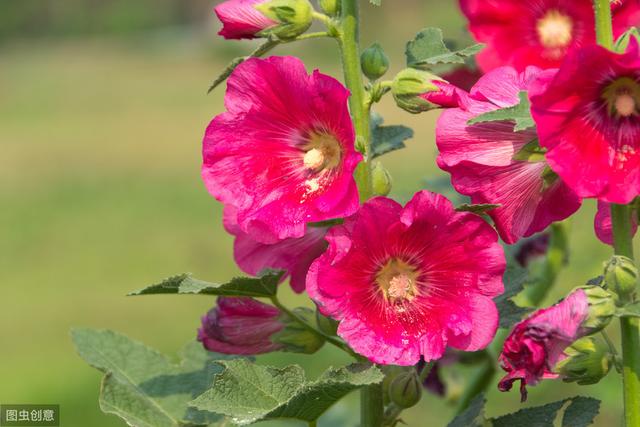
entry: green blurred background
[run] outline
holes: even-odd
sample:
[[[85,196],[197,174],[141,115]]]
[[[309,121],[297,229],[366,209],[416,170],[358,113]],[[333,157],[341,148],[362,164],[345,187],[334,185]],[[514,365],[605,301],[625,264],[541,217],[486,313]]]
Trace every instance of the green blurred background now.
[[[207,280],[225,280],[238,272],[231,257],[232,240],[222,231],[221,206],[206,193],[199,176],[201,138],[208,121],[222,110],[223,87],[207,97],[207,86],[230,58],[253,50],[253,42],[225,42],[215,34],[220,27],[212,15],[213,0],[0,0],[0,333],[0,403],[60,403],[63,427],[124,426],[118,418],[100,413],[97,402],[100,375],[75,355],[69,336],[72,326],[114,328],[171,355],[194,336],[201,316],[214,301],[207,297],[166,296],[127,298],[125,293],[176,273],[189,271]],[[440,26],[449,38],[469,41],[455,0],[386,0],[380,9],[363,2],[363,45],[379,40],[393,60],[391,72],[401,69],[404,43],[424,26]],[[446,176],[435,168],[434,122],[438,114],[409,115],[395,108],[391,99],[385,99],[377,108],[389,124],[407,124],[416,130],[407,148],[382,159],[395,178],[394,195],[403,200],[420,188],[435,188],[438,179]],[[610,250],[596,241],[591,228],[595,205],[589,201],[573,219],[571,264],[546,302],[551,302],[598,273]],[[550,381],[530,390],[529,406],[580,393],[597,397],[605,402],[596,425],[619,425],[622,403],[618,376],[614,371],[599,386],[581,387]],[[312,68],[341,77],[335,44],[327,40],[316,40],[280,47],[276,53],[298,55]],[[406,412],[405,420],[410,426],[445,425],[454,412],[451,405],[429,394],[420,405]],[[347,360],[326,347],[316,357],[275,354],[259,357],[260,362],[275,364],[301,363],[312,378],[327,367]],[[352,396],[332,409],[320,422],[325,426],[354,425],[357,421],[356,396]],[[520,407],[518,392],[499,395],[493,384],[489,397],[488,414],[499,415]],[[454,392],[466,373],[448,372]],[[305,303],[285,289],[287,301]]]

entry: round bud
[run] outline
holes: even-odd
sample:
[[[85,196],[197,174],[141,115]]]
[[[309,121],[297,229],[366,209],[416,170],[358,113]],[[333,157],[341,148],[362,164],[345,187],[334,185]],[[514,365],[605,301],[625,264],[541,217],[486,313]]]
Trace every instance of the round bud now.
[[[379,196],[384,196],[388,195],[391,190],[392,186],[392,178],[389,172],[384,168],[380,162],[374,162],[372,170],[372,182],[374,195]]]
[[[362,51],[361,58],[361,67],[363,72],[367,78],[373,81],[378,79],[386,73],[389,67],[389,60],[381,46],[377,43],[375,43]]]
[[[321,10],[325,13],[330,16],[336,16],[340,14],[341,4],[340,0],[319,0],[319,5]]]
[[[311,25],[313,8],[311,4],[308,0],[270,0],[263,3],[256,5],[255,8],[268,18],[278,23],[278,24],[263,31],[260,35],[274,35],[282,39],[292,39],[304,33]]]
[[[608,325],[616,312],[616,307],[614,295],[607,290],[599,286],[587,285],[576,287],[576,289],[581,289],[586,293],[588,301],[588,315],[580,327],[585,331],[585,334],[589,335],[598,332]]]
[[[576,341],[563,352],[568,356],[556,365],[554,370],[562,376],[564,382],[576,382],[581,385],[585,385],[594,384],[600,381],[609,372],[611,365],[612,357],[607,346],[591,337],[585,337]]]
[[[604,275],[605,284],[609,290],[617,294],[622,301],[628,300],[635,292],[638,280],[638,270],[632,260],[624,256],[614,255],[605,266]]]
[[[422,388],[417,373],[405,371],[395,377],[389,385],[389,400],[401,408],[409,408],[415,405],[420,401],[422,393]]]

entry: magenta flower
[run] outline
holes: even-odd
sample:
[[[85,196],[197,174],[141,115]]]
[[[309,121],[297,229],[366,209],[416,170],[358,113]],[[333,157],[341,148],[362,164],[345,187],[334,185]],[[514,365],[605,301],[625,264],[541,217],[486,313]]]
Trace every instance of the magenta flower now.
[[[358,208],[359,198],[353,172],[362,156],[354,150],[354,133],[347,106],[348,91],[336,80],[317,71],[308,76],[302,61],[293,57],[271,57],[267,59],[250,59],[238,66],[229,79],[225,101],[227,111],[213,119],[204,136],[202,177],[210,193],[224,203],[236,207],[238,228],[258,242],[273,243],[280,240],[305,236],[306,224],[352,215]]]
[[[328,250],[313,263],[307,277],[307,291],[323,313],[339,321],[338,334],[356,351],[378,364],[415,365],[423,354],[425,361],[441,358],[447,345],[464,350],[473,351],[483,348],[491,341],[497,328],[498,314],[492,298],[503,292],[502,276],[505,268],[504,254],[494,230],[475,214],[457,212],[444,196],[421,190],[405,207],[386,197],[377,197],[365,203],[358,213],[329,230],[326,238],[329,243]]]
[[[604,243],[609,245],[613,245],[613,231],[611,215],[611,206],[609,203],[598,201],[598,206],[594,221],[594,227],[597,238]],[[636,208],[633,208],[631,216],[631,238],[636,234],[638,226],[638,212]]]
[[[282,330],[285,325],[279,320],[280,311],[276,308],[253,299],[244,297],[218,297],[217,306],[210,310],[202,319],[202,325],[198,332],[198,339],[207,350],[225,354],[252,355],[276,351],[284,347],[282,344],[271,342],[271,336]]]
[[[258,33],[274,26],[278,24],[277,21],[270,19],[255,7],[269,0],[227,0],[216,6],[214,10],[219,20],[223,23],[223,27],[218,34],[222,36],[226,39],[249,39],[257,37]]]
[[[553,222],[567,218],[579,208],[581,201],[548,167],[542,154],[521,160],[513,159],[522,149],[537,138],[534,128],[514,133],[512,123],[501,121],[488,122],[468,125],[469,120],[483,113],[517,104],[519,92],[528,89],[532,81],[542,72],[537,67],[529,67],[523,74],[510,67],[502,67],[488,73],[479,80],[459,108],[448,109],[439,117],[436,130],[436,142],[440,152],[438,159],[438,166],[451,174],[453,185],[459,193],[470,196],[473,203],[502,205],[487,212],[492,218],[502,239],[510,244],[544,229]]]
[[[295,292],[300,293],[305,290],[305,282],[307,273],[312,262],[323,253],[327,246],[327,241],[323,240],[329,227],[308,227],[304,236],[299,238],[288,238],[272,244],[261,243],[253,239],[247,234],[241,231],[237,225],[236,210],[231,206],[226,206],[224,212],[224,224],[226,231],[235,236],[234,247],[234,258],[239,267],[245,272],[252,275],[257,275],[265,269],[274,269],[285,270],[286,274],[282,277],[282,281],[290,276],[290,284]]]
[[[564,350],[586,332],[581,326],[589,314],[588,298],[584,290],[578,289],[570,294],[567,298],[552,307],[538,310],[526,319],[518,323],[507,338],[499,359],[501,366],[508,374],[500,380],[498,387],[502,391],[509,391],[516,380],[521,380],[520,390],[522,402],[526,400],[527,396],[526,385],[536,385],[541,379],[549,379],[558,378],[558,374],[553,372],[553,367],[566,357]]]
[[[537,124],[541,145],[549,149],[546,157],[552,169],[581,197],[596,197],[605,202],[627,204],[640,193],[640,119],[638,106],[640,101],[640,54],[637,42],[632,40],[625,54],[617,54],[595,44],[570,53],[555,77],[547,74],[539,78],[531,87],[532,114]]]
[[[477,41],[487,44],[486,48],[477,56],[478,65],[485,72],[500,66],[509,65],[523,72],[527,66],[532,65],[544,68],[554,68],[559,66],[567,51],[573,48],[595,44],[595,28],[592,2],[588,0],[541,0],[533,1],[511,0],[460,0],[461,9],[469,21],[469,28]],[[621,35],[629,26],[638,24],[640,8],[637,1],[628,1],[623,5],[613,8],[613,16],[614,32],[616,36]]]

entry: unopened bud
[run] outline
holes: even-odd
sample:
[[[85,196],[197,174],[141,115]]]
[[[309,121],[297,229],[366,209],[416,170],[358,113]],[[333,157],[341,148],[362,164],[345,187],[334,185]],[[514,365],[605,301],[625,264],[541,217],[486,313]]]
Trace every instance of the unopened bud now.
[[[319,334],[303,326],[298,322],[291,319],[287,316],[283,316],[282,321],[285,326],[282,330],[271,337],[272,342],[283,345],[282,350],[297,353],[313,354],[323,346],[325,339]],[[307,308],[297,308],[292,311],[299,317],[308,323],[313,322],[314,316],[313,311]]]
[[[327,317],[323,315],[316,309],[316,320],[318,327],[320,331],[327,335],[333,336],[337,335],[338,322],[331,318]]]
[[[380,162],[374,162],[372,170],[372,179],[373,191],[375,195],[380,196],[384,196],[388,195],[391,190],[392,186],[392,178],[388,171],[384,168]]]
[[[446,81],[435,75],[428,72],[411,68],[407,68],[399,73],[395,78],[392,85],[392,93],[397,105],[401,108],[411,113],[418,113],[445,107],[457,107],[459,101],[457,88]]]
[[[340,0],[319,0],[319,5],[321,10],[325,13],[330,16],[336,16],[340,14],[341,4]]]
[[[555,372],[559,373],[565,382],[576,382],[581,385],[595,384],[608,374],[611,366],[612,357],[607,346],[595,340],[591,337],[585,337],[576,341],[564,351],[567,357],[558,363],[555,368]]]
[[[289,39],[294,38],[303,33],[309,28],[312,22],[312,14],[313,10],[312,6],[308,0],[271,0],[255,6],[260,12],[268,18],[279,24],[264,31],[259,35],[274,35],[282,39]]]
[[[389,60],[381,46],[376,42],[369,47],[363,50],[361,57],[361,68],[364,74],[371,80],[376,80],[383,76],[387,71],[389,67]]]
[[[422,387],[416,372],[405,371],[394,378],[389,385],[389,400],[401,408],[408,408],[414,406],[420,401],[422,393]]]
[[[621,300],[626,301],[635,292],[638,280],[638,270],[632,260],[624,256],[614,255],[605,266],[604,275],[605,283],[608,289],[616,294]]]
[[[608,325],[616,312],[616,307],[614,295],[605,289],[599,286],[584,285],[576,288],[584,291],[587,296],[588,304],[588,315],[581,325],[585,335],[589,335],[598,332]]]

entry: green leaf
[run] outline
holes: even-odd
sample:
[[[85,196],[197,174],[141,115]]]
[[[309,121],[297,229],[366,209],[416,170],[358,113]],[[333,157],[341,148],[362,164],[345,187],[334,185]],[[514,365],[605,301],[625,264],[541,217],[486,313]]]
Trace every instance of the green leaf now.
[[[182,274],[168,278],[157,284],[155,284],[129,294],[131,296],[155,294],[199,294],[225,296],[269,297],[275,295],[277,290],[277,286],[284,272],[280,270],[267,270],[257,278],[238,277],[224,284],[206,282],[192,277],[189,273]]]
[[[109,330],[75,329],[71,334],[78,353],[87,363],[105,373],[102,384],[100,398],[100,406],[103,411],[117,415],[131,425],[139,427],[176,427],[186,425],[218,425],[224,421],[221,415],[189,408],[188,404],[193,398],[203,392],[211,386],[214,375],[222,370],[214,361],[227,356],[206,352],[199,343],[193,342],[186,346],[181,353],[181,363],[177,365],[172,363],[161,353],[127,337]]]
[[[463,204],[459,206],[454,209],[459,212],[469,212],[474,213],[480,215],[485,214],[489,211],[500,207],[500,204]]]
[[[640,302],[636,302],[630,303],[624,306],[617,309],[615,315],[618,317],[636,317],[636,318],[640,317]]]
[[[508,120],[515,122],[514,131],[515,132],[527,129],[535,126],[535,122],[534,122],[530,112],[530,104],[526,91],[521,91],[519,94],[519,103],[513,106],[500,109],[481,114],[468,121],[468,125],[473,125],[479,123]]]
[[[467,409],[457,416],[449,423],[447,427],[482,427],[485,422],[485,414],[484,409],[486,402],[485,394],[480,394],[471,401]]]
[[[571,399],[571,403],[565,410],[562,420],[562,427],[585,427],[591,425],[599,412],[600,404],[599,400],[589,397],[578,396]]]
[[[217,375],[211,388],[191,402],[197,408],[230,416],[234,422],[244,425],[263,420],[281,418],[290,418],[310,422],[314,421],[331,406],[351,391],[362,386],[381,382],[383,378],[382,372],[374,366],[354,365],[339,369],[329,369],[317,381],[306,382],[302,368],[296,365],[280,368],[256,365],[245,360],[240,359],[220,362],[225,368],[222,374]]]
[[[493,427],[544,427],[553,426],[560,410],[565,407],[562,422],[562,427],[585,427],[591,424],[599,411],[600,400],[579,396],[577,396],[541,406],[523,409],[514,413],[491,419]]]
[[[526,144],[513,156],[513,160],[532,162],[538,162],[545,161],[545,155],[547,150],[539,145],[539,141],[538,138],[535,138]]]
[[[412,138],[414,134],[412,129],[402,125],[382,126],[383,120],[379,114],[372,113],[371,118],[371,135],[372,139],[371,146],[372,158],[378,157],[389,152],[404,148],[405,146],[404,142],[408,139]]]
[[[533,309],[517,306],[511,299],[523,290],[528,278],[527,271],[521,268],[509,267],[504,276],[505,292],[494,299],[500,315],[499,328],[509,328],[521,320],[528,313]]]
[[[438,28],[428,27],[419,32],[412,41],[408,42],[406,48],[405,53],[408,67],[426,69],[433,65],[442,64],[464,63],[466,58],[475,55],[485,46],[481,44],[476,44],[457,51],[451,51],[444,42],[442,30]]]

